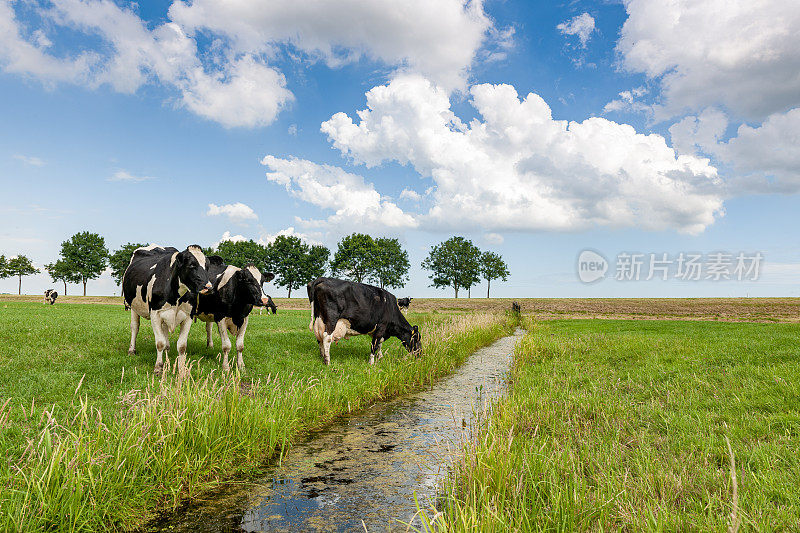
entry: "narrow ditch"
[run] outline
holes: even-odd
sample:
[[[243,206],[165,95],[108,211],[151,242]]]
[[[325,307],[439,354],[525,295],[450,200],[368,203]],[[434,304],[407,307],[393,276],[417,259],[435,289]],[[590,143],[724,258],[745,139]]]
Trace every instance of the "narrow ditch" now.
[[[460,452],[464,429],[471,423],[474,412],[484,403],[503,394],[515,344],[523,331],[519,328],[515,333],[475,352],[456,372],[423,391],[376,404],[356,415],[346,417],[294,444],[281,464],[266,468],[261,476],[250,482],[228,484],[152,524],[148,531],[193,532],[323,531],[404,531],[416,512],[414,493],[422,507],[429,507],[453,457]]]

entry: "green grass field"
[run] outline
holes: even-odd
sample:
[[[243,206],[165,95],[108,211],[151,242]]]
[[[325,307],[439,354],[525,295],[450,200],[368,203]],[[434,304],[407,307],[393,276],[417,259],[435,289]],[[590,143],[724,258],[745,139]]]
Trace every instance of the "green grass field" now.
[[[194,359],[190,376],[182,382],[173,374],[160,381],[151,375],[156,353],[149,322],[143,320],[135,356],[128,356],[129,313],[117,306],[69,304],[46,306],[39,303],[1,302],[0,307],[0,425],[0,443],[7,459],[0,467],[0,531],[27,531],[37,528],[77,531],[136,528],[157,513],[236,474],[253,470],[280,452],[302,433],[348,411],[361,409],[375,401],[419,388],[454,369],[471,352],[510,331],[514,323],[503,315],[475,315],[410,314],[409,320],[422,328],[424,357],[408,356],[395,338],[384,345],[384,358],[373,367],[368,365],[369,338],[360,336],[332,347],[330,368],[322,364],[314,336],[308,329],[309,311],[282,311],[277,315],[252,316],[245,344],[245,377],[221,374],[217,349],[206,348],[204,323],[199,322],[192,328],[188,349],[189,360]],[[176,333],[172,335],[171,356],[174,362]]]
[[[469,444],[444,493],[444,514],[436,521],[441,529],[460,531],[642,531],[723,531],[738,524],[745,530],[783,531],[800,529],[800,326],[792,324],[745,324],[663,321],[577,320],[528,323],[529,332],[516,350],[512,393],[499,403]]]

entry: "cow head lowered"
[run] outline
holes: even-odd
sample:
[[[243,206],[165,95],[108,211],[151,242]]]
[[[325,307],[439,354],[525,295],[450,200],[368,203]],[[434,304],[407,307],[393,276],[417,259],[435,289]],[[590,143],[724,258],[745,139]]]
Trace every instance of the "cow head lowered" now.
[[[213,287],[209,280],[208,267],[208,261],[201,248],[196,245],[192,245],[182,252],[177,253],[174,257],[174,266],[179,286],[179,293],[182,295],[187,292],[205,294]]]
[[[410,331],[406,332],[398,336],[402,344],[410,353],[419,354],[421,351],[421,337],[418,326],[415,325],[411,327]]]
[[[272,302],[270,297],[264,294],[263,289],[263,284],[272,280],[276,276],[271,272],[260,272],[254,265],[250,264],[244,269],[240,270],[233,275],[237,277],[237,291],[244,302],[256,306],[269,307]]]

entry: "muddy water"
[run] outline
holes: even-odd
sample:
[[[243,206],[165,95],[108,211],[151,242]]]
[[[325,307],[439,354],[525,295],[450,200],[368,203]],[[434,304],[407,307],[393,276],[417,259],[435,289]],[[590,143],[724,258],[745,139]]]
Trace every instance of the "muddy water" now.
[[[293,446],[280,464],[267,469],[261,478],[244,484],[232,484],[162,520],[151,531],[191,532],[288,531],[404,531],[416,512],[415,493],[422,507],[430,507],[438,486],[460,445],[464,427],[469,425],[476,408],[503,393],[514,345],[522,330],[476,352],[452,375],[421,392],[374,405],[366,411],[343,419]]]

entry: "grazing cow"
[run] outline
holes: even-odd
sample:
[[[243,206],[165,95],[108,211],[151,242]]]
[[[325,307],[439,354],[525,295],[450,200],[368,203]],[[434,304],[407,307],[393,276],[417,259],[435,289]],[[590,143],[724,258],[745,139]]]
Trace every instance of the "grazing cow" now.
[[[409,308],[412,298],[408,297],[403,298],[397,299],[397,304],[401,311],[407,312]]]
[[[135,345],[141,317],[151,320],[156,343],[157,357],[154,369],[154,374],[161,374],[163,367],[162,354],[169,350],[169,334],[180,326],[180,334],[177,342],[178,368],[182,370],[185,365],[186,346],[191,325],[192,311],[198,296],[206,293],[212,288],[208,273],[208,261],[199,246],[193,245],[181,252],[174,248],[153,245],[136,249],[124,274],[122,284],[125,307],[131,310],[131,340],[128,354],[135,354]]]
[[[267,301],[266,306],[259,307],[259,315],[261,315],[265,307],[270,311],[273,315],[277,313],[277,307],[273,300],[272,300],[270,295],[266,295]]]
[[[53,289],[47,289],[44,293],[44,303],[47,304],[53,305],[58,297],[58,293]]]
[[[422,346],[418,326],[411,326],[400,311],[395,296],[383,289],[374,286],[331,278],[318,278],[307,285],[312,317],[309,327],[314,333],[318,341],[321,355],[326,365],[330,364],[330,344],[340,339],[363,334],[371,335],[372,341],[369,363],[374,364],[375,358],[382,358],[381,346],[384,340],[390,337],[397,337],[409,352],[418,352]]]
[[[248,317],[254,306],[268,306],[271,300],[263,294],[262,284],[274,279],[274,273],[262,273],[251,264],[243,269],[225,263],[220,256],[209,256],[209,277],[213,287],[212,291],[199,297],[195,316],[206,323],[207,347],[213,347],[212,324],[216,322],[222,341],[223,360],[222,365],[224,372],[229,370],[228,356],[232,346],[227,332],[236,336],[237,366],[240,371],[244,369],[243,354],[244,338],[248,322]]]

